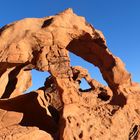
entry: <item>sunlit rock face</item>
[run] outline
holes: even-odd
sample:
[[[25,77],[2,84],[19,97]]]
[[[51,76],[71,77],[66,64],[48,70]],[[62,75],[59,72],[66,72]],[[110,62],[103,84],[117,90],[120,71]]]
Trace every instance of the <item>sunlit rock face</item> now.
[[[54,16],[39,18],[29,18],[14,22],[5,26],[0,29],[0,113],[0,139],[3,140],[9,139],[14,140],[23,140],[27,139],[32,140],[38,140],[42,139],[53,140],[93,140],[97,139],[116,140],[129,140],[140,139],[139,131],[140,119],[140,108],[138,105],[140,101],[140,85],[131,81],[131,75],[125,68],[124,64],[121,59],[113,55],[109,50],[106,44],[106,41],[101,31],[96,30],[92,25],[86,22],[85,18],[76,15],[71,9],[68,9]],[[98,67],[105,81],[107,82],[108,86],[105,86],[90,77],[90,75],[86,69],[79,66],[72,67],[70,63],[69,51]],[[45,72],[46,70],[50,73],[43,85],[36,90],[26,94],[22,94],[32,85],[31,75],[30,71],[34,69]],[[84,90],[80,89],[80,83],[83,77],[92,88]]]

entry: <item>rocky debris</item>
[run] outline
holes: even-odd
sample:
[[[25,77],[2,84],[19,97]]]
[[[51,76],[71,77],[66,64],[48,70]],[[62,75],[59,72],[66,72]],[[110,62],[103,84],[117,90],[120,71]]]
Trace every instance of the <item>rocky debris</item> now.
[[[0,29],[0,98],[0,139],[4,140],[9,139],[15,140],[32,139],[40,140],[44,139],[51,140],[92,140],[96,139],[119,140],[135,140],[140,138],[140,132],[139,128],[140,124],[140,120],[139,116],[140,112],[139,103],[140,99],[140,85],[132,81],[130,73],[126,70],[123,62],[117,57],[112,54],[107,47],[105,39],[101,31],[96,30],[93,26],[86,22],[85,18],[78,16],[73,13],[72,9],[68,9],[54,16],[39,18],[29,18],[14,22],[5,26]],[[105,81],[107,82],[108,86],[103,85],[91,77],[87,70],[79,66],[74,67],[70,65],[69,51],[81,57],[87,61],[98,67]],[[31,86],[31,77],[30,70],[35,69],[41,71],[48,71],[51,77],[47,77],[44,85],[37,90],[26,94],[22,94]],[[83,77],[92,88],[85,90],[80,89],[80,83]]]

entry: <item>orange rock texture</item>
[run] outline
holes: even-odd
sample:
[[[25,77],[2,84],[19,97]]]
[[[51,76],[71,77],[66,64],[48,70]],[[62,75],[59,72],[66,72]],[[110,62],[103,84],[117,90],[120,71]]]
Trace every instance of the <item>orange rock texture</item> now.
[[[131,75],[125,68],[125,66],[121,59],[113,55],[109,50],[106,44],[106,41],[101,31],[97,30],[82,17],[76,15],[71,9],[68,9],[56,15],[42,18],[29,18],[17,21],[0,28],[0,110],[0,140],[84,140],[140,140],[140,106],[140,85],[131,80]],[[69,52],[71,52],[82,58],[86,61],[98,67],[105,81],[107,82],[108,86],[105,86],[90,77],[90,75],[86,69],[79,66],[71,66],[69,56]],[[26,94],[23,93],[32,85],[31,75],[30,71],[34,69],[45,72],[46,70],[50,73],[43,85],[36,90]],[[87,81],[91,88],[83,91],[80,87],[80,83],[83,78]]]

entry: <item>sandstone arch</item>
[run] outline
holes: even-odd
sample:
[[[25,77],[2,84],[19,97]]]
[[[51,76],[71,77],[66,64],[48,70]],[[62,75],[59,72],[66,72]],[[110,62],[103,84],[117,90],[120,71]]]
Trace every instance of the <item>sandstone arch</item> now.
[[[37,123],[36,127],[41,128],[46,124],[44,131],[38,131],[34,134],[42,133],[41,137],[50,139],[79,140],[83,138],[83,140],[101,138],[121,140],[132,138],[136,136],[139,137],[138,134],[140,123],[139,116],[140,109],[138,105],[140,100],[139,93],[140,89],[139,85],[131,81],[131,76],[127,71],[122,61],[111,53],[107,47],[105,39],[102,33],[96,29],[83,18],[73,13],[72,9],[69,9],[54,16],[40,18],[29,18],[14,22],[14,23],[7,25],[0,29],[0,97],[2,98],[0,101],[0,127],[3,131],[0,131],[0,138],[6,137],[5,134],[5,126],[7,134],[13,136],[20,133],[11,128],[21,128],[22,131],[25,127],[25,124],[32,124],[31,130],[35,130],[32,127]],[[95,80],[93,80],[85,73],[84,78],[96,89],[89,93],[79,94],[80,92],[76,86],[76,80],[74,80],[74,73],[71,68],[68,50],[98,67],[100,70],[109,87],[105,87]],[[19,95],[31,85],[30,70],[32,69],[36,69],[40,71],[47,71],[51,73],[51,81],[41,88],[26,95]],[[49,105],[58,105],[61,109],[56,109],[59,117],[53,112],[55,109],[51,107],[49,113]],[[53,96],[52,102],[49,102],[45,96],[45,92]],[[53,83],[55,91],[47,89],[48,84],[52,89],[51,85]],[[113,92],[112,101],[108,94]],[[85,70],[80,68],[78,68],[79,73]],[[101,97],[107,94],[107,95],[104,101]],[[59,99],[59,105],[54,103]],[[11,122],[11,118],[15,118],[14,122]],[[7,124],[5,120],[8,120],[9,124]],[[121,121],[117,118],[123,118]],[[25,136],[26,139],[31,136]],[[50,131],[55,129],[55,132]],[[25,105],[22,103],[28,103],[29,103]],[[13,138],[17,140],[17,137]],[[29,130],[25,131],[28,133]],[[52,93],[47,92],[52,91]]]
[[[87,23],[83,17],[80,17],[73,13],[72,9],[67,9],[67,10],[55,16],[39,19],[35,18],[31,19],[24,19],[8,25],[0,29],[0,35],[1,33],[0,40],[1,44],[0,45],[0,64],[2,67],[0,68],[1,72],[11,67],[17,66],[22,64],[26,64],[25,69],[30,69],[34,68],[43,71],[49,71],[55,78],[59,75],[69,77],[71,72],[70,71],[69,57],[66,49],[81,57],[87,61],[93,64],[99,68],[101,72],[103,77],[106,81],[111,89],[115,92],[117,92],[118,87],[124,84],[131,85],[131,76],[126,70],[123,63],[119,58],[114,56],[109,50],[106,45],[106,42],[103,35],[99,30],[95,30],[93,26]]]

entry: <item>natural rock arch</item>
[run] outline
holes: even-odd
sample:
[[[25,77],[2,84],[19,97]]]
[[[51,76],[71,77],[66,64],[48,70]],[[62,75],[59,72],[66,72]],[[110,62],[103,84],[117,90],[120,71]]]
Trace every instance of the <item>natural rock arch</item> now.
[[[101,32],[94,29],[91,25],[86,22],[84,18],[79,16],[75,15],[71,9],[67,9],[67,10],[55,16],[39,19],[34,18],[32,19],[24,19],[8,25],[2,28],[1,27],[0,46],[0,63],[2,71],[12,66],[12,67],[20,65],[24,63],[26,69],[30,69],[34,68],[43,71],[49,71],[57,80],[60,75],[68,78],[71,74],[68,52],[67,53],[66,49],[81,57],[87,61],[93,64],[99,68],[105,81],[106,81],[115,94],[120,86],[126,84],[131,85],[131,79],[130,75],[126,70],[122,61],[117,57],[113,56],[106,46],[106,42]]]
[[[84,18],[76,15],[71,9],[67,9],[67,10],[57,15],[43,18],[34,18],[24,19],[5,26],[0,29],[0,82],[2,83],[0,86],[0,111],[0,127],[3,131],[0,131],[0,138],[5,137],[5,128],[11,131],[7,134],[13,136],[20,133],[12,129],[8,129],[12,127],[16,129],[20,127],[22,130],[32,124],[31,129],[33,125],[45,131],[38,131],[34,134],[42,133],[42,139],[47,138],[52,140],[52,138],[72,140],[78,140],[82,138],[85,140],[97,138],[104,139],[102,138],[119,140],[129,139],[138,135],[140,121],[138,117],[140,113],[139,102],[139,85],[131,81],[131,76],[127,71],[122,61],[111,53],[107,47],[105,39],[102,33],[86,22]],[[90,78],[90,76],[86,70],[80,67],[71,67],[68,51],[70,51],[98,67],[109,87],[106,87],[102,85],[95,80]],[[41,71],[50,71],[51,77],[46,80],[45,85],[37,90],[25,95],[21,94],[31,85],[30,70],[35,69]],[[84,77],[92,87],[92,92],[81,93],[77,87],[77,81]],[[45,96],[45,91],[50,97],[54,96],[50,103]],[[110,94],[113,94],[112,101],[110,98]],[[26,139],[30,138],[30,133],[26,138]],[[122,118],[121,121],[117,118]],[[11,120],[15,118],[14,122]],[[12,139],[18,139],[17,137]],[[28,133],[29,130],[25,131]]]

